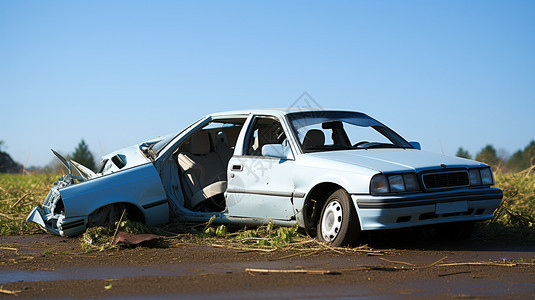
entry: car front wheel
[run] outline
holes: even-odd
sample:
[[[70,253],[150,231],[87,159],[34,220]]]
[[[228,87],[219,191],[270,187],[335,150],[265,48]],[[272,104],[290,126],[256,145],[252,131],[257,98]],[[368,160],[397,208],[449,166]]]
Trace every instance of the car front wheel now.
[[[342,189],[338,189],[329,196],[323,207],[320,218],[317,224],[317,238],[321,241],[329,242],[334,246],[351,246],[356,244],[360,236],[360,226],[357,214],[353,204],[348,193]]]

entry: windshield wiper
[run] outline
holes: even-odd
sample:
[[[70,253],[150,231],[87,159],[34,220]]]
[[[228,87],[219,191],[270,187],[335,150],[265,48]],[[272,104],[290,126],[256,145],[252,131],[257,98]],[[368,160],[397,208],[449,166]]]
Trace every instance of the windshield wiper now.
[[[356,149],[350,146],[340,145],[325,145],[323,146],[318,146],[308,147],[303,150],[306,152],[313,152],[330,151],[345,150]]]
[[[407,148],[407,147],[399,145],[384,143],[370,143],[363,146],[357,148],[361,148],[364,149],[383,148],[403,148],[403,149]]]

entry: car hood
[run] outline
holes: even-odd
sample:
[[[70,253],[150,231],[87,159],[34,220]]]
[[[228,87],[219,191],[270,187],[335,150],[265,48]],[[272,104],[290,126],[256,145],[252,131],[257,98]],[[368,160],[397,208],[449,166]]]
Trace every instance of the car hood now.
[[[450,157],[434,153],[411,149],[374,149],[364,150],[357,149],[349,150],[309,153],[308,155],[323,159],[329,160],[366,168],[386,173],[391,172],[398,172],[411,171],[418,172],[433,169],[444,168],[444,164],[448,168],[461,168],[481,166],[487,166],[484,164],[476,161],[455,157]]]
[[[151,162],[151,160],[142,153],[140,149],[140,144],[120,149],[110,153],[102,157],[102,160],[110,167],[106,167],[101,174],[104,175],[127,169]]]

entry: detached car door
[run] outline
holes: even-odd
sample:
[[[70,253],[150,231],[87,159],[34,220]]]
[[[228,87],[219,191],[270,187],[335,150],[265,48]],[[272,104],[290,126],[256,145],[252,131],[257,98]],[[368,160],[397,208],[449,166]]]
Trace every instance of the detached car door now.
[[[238,150],[229,162],[228,175],[227,197],[226,201],[229,215],[237,217],[248,217],[285,220],[290,220],[294,214],[292,202],[294,187],[292,172],[295,163],[293,159],[271,157],[262,155],[262,149],[265,144],[278,145],[291,153],[286,137],[287,136],[280,122],[277,118],[269,116],[258,116],[253,119],[244,139],[243,150]]]

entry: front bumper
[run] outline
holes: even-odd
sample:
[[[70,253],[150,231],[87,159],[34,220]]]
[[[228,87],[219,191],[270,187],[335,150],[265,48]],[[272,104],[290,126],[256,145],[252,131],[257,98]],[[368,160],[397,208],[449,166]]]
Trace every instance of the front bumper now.
[[[473,221],[478,221],[491,219],[495,210],[501,203],[504,193],[498,188],[468,188],[464,189],[429,193],[406,194],[382,196],[360,195],[351,195],[363,230],[373,230],[401,228],[450,222]]]
[[[78,235],[82,233],[87,229],[86,220],[84,217],[80,217],[66,218],[62,215],[46,213],[45,209],[38,207],[34,207],[28,216],[26,220],[37,224],[47,231],[53,234],[61,236],[74,236]]]

